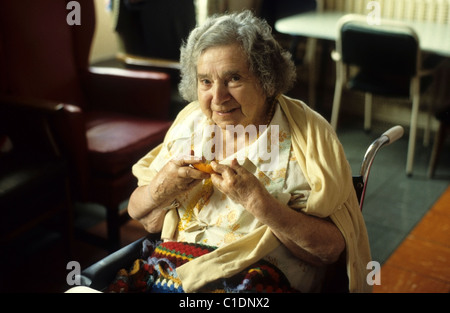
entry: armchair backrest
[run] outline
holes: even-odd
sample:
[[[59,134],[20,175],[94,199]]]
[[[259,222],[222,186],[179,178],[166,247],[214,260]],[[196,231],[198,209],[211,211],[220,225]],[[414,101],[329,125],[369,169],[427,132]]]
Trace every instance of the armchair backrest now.
[[[72,11],[66,8],[68,1],[62,0],[22,0],[20,1],[0,1],[0,52],[2,72],[0,92],[10,94],[64,102],[83,106],[84,102],[81,81],[79,77],[88,65],[89,54],[95,26],[95,14],[93,0],[78,0],[80,8],[81,25],[67,25],[67,15]]]

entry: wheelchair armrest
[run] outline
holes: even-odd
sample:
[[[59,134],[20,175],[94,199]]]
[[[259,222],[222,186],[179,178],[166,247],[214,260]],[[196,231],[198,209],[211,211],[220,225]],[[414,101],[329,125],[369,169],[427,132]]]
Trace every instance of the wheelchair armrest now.
[[[105,290],[114,279],[119,270],[123,268],[127,269],[132,266],[133,262],[137,259],[142,258],[142,245],[145,239],[152,241],[160,241],[160,233],[156,234],[150,234],[135,241],[113,253],[83,270],[80,275],[80,285],[92,288],[101,291]]]
[[[142,243],[148,237],[143,237],[111,254],[99,261],[93,264],[81,272],[80,279],[81,285],[102,291],[111,283],[120,269],[129,267],[132,265],[133,261],[141,257],[142,247]]]

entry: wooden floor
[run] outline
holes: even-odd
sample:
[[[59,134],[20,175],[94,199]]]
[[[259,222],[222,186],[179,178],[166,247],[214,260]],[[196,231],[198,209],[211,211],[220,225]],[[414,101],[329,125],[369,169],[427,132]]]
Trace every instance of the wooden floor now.
[[[381,284],[374,286],[373,293],[450,293],[450,186],[448,189],[428,212],[381,268]]]

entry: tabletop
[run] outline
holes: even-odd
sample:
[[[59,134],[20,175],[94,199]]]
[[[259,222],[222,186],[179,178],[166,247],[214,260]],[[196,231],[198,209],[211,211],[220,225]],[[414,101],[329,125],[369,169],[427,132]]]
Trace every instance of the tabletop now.
[[[275,24],[275,28],[278,32],[295,36],[303,36],[307,37],[334,41],[337,37],[337,23],[340,18],[348,13],[332,11],[318,12],[317,10],[290,16],[279,20]],[[430,22],[424,22],[403,20],[401,21],[414,29],[418,35],[422,51],[435,53],[443,56],[450,57],[450,24],[442,24]]]

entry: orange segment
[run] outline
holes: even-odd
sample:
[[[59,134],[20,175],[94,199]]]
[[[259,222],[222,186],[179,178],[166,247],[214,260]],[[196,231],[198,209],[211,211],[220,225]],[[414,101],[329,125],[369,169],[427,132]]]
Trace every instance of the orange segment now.
[[[192,164],[194,168],[195,168],[203,172],[211,174],[215,173],[215,172],[210,164],[200,163],[195,163],[197,164]]]

